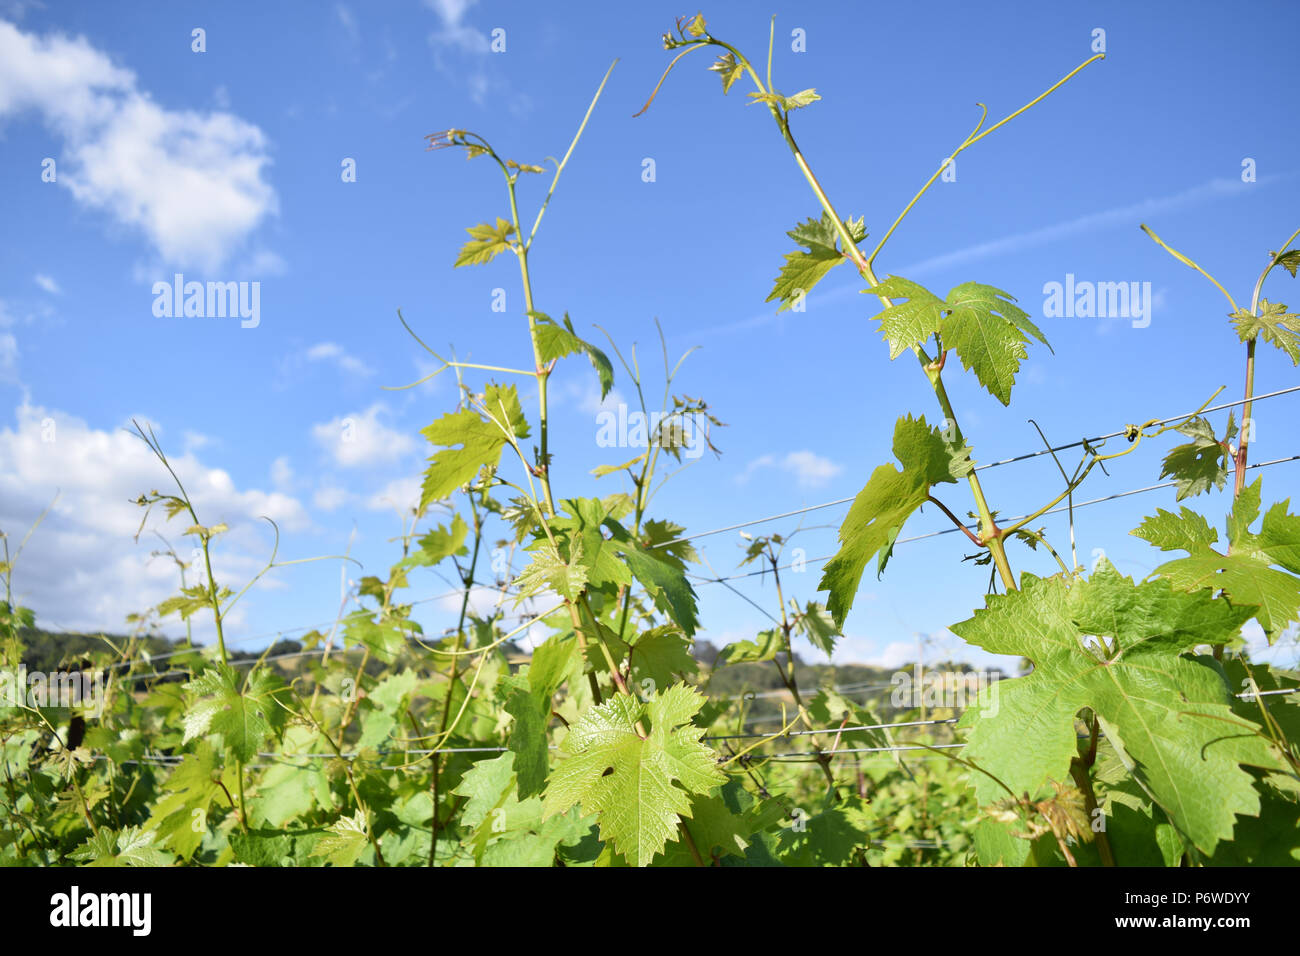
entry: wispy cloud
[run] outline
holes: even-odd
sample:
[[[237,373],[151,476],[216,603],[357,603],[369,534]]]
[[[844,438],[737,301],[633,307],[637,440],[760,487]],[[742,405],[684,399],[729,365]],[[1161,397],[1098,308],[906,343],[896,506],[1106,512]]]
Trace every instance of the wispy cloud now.
[[[1078,234],[1114,226],[1129,225],[1182,208],[1216,199],[1233,197],[1281,178],[1281,176],[1262,177],[1256,184],[1246,184],[1239,180],[1216,178],[1173,195],[1146,199],[1140,202],[1085,215],[1037,229],[970,246],[911,264],[899,270],[898,274],[910,277],[974,261],[1013,253]]]
[[[1254,185],[1224,178],[1216,178],[1169,196],[1149,198],[1138,202],[1084,215],[1043,227],[972,245],[912,263],[892,272],[914,278],[946,268],[984,259],[1008,255],[1075,235],[1117,226],[1127,226],[1180,209],[1219,199],[1231,198],[1284,179],[1289,173],[1261,177]],[[723,334],[750,329],[783,320],[787,313],[777,316],[773,305],[772,310],[719,326],[694,331],[694,335]],[[863,284],[856,282],[811,292],[807,299],[808,305],[842,301],[860,293]]]
[[[441,23],[441,29],[430,35],[430,42],[437,46],[453,47],[467,53],[488,53],[490,46],[487,36],[480,31],[464,22],[466,13],[474,6],[477,0],[425,0],[425,4],[437,14]]]
[[[350,354],[339,344],[332,342],[323,342],[309,348],[304,355],[308,362],[318,362],[327,361],[336,364],[342,371],[359,376],[368,376],[373,373],[373,369],[361,360]]]
[[[342,3],[335,3],[335,16],[353,44],[357,43],[360,38],[359,26],[354,15],[348,7]]]
[[[803,488],[815,488],[822,487],[843,471],[843,467],[824,457],[807,450],[792,451],[781,458],[770,454],[764,455],[750,462],[744,471],[737,478],[738,483],[745,484],[759,471],[774,468],[794,476],[799,486]]]
[[[38,273],[33,278],[35,283],[44,291],[52,295],[59,295],[62,291],[57,282],[51,277],[47,275]]]
[[[482,106],[493,95],[502,97],[505,106],[514,113],[529,107],[530,99],[522,94],[510,95],[509,85],[487,65],[494,45],[486,33],[467,22],[467,15],[478,0],[425,0],[425,5],[437,15],[440,27],[428,36],[435,67],[450,80],[464,85],[471,101]]]
[[[0,383],[13,384],[18,382],[17,371],[18,349],[16,337],[11,333],[5,332],[0,334]]]

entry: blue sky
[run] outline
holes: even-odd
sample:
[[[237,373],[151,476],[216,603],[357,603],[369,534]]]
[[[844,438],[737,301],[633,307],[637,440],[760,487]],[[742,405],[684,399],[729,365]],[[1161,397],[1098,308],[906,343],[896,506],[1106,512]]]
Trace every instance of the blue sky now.
[[[656,317],[674,358],[694,345],[674,390],[705,398],[727,426],[715,436],[723,457],[703,456],[659,494],[653,513],[699,531],[853,495],[888,454],[894,419],[909,410],[936,419],[934,397],[910,358],[891,363],[856,277],[838,268],[795,315],[763,301],[791,243],[784,233],[818,208],[765,111],[747,106],[741,83],[725,98],[703,52],[683,61],[646,115],[633,119],[668,60],[657,39],[683,10],[665,6],[394,0],[367,4],[0,3],[0,527],[14,542],[60,496],[20,559],[14,587],[47,626],[122,630],[124,616],[166,597],[176,577],[129,501],[166,478],[123,428],[134,417],[152,422],[209,522],[230,524],[217,571],[234,586],[258,570],[271,541],[262,513],[280,522],[282,559],[339,553],[349,547],[370,574],[386,568],[427,452],[417,431],[453,406],[452,381],[392,392],[434,367],[396,321],[398,308],[425,340],[486,364],[530,363],[515,263],[453,270],[464,227],[508,213],[499,175],[485,163],[424,149],[424,135],[450,126],[474,130],[523,163],[561,155],[609,62],[621,58],[545,217],[532,257],[537,305],[603,342],[595,323],[657,368]],[[964,280],[992,284],[1015,294],[1055,347],[1033,347],[1008,410],[955,368],[945,378],[980,463],[1038,448],[1030,416],[1058,443],[1193,409],[1223,385],[1221,400],[1240,397],[1245,366],[1218,293],[1138,231],[1144,221],[1246,300],[1265,256],[1300,224],[1300,164],[1289,73],[1300,14],[1293,4],[1263,3],[1245,18],[1210,4],[908,5],[718,3],[704,10],[713,32],[761,60],[771,12],[777,14],[774,79],[784,93],[815,86],[823,100],[794,115],[794,133],[842,215],[863,216],[874,240],[989,106],[990,123],[1022,105],[1090,56],[1094,28],[1105,29],[1107,59],[958,158],[956,181],[936,184],[896,233],[876,264],[943,293]],[[838,659],[898,663],[928,634],[935,654],[982,659],[944,631],[981,603],[987,570],[962,563],[959,535],[900,546],[883,582],[867,574]],[[620,478],[592,479],[590,468],[632,456],[596,445],[599,398],[589,366],[575,357],[553,379],[555,478],[560,497],[610,493]],[[276,571],[238,607],[229,635],[255,648],[279,630],[331,621],[341,601],[339,561]],[[1125,573],[1148,574],[1159,554],[1126,533],[1173,496],[1165,489],[1080,511],[1075,534],[1084,563],[1101,547]],[[179,272],[194,281],[259,282],[259,320],[156,317],[152,287]],[[1044,316],[1045,284],[1075,281],[1151,283],[1152,321]],[[985,482],[994,509],[1018,515],[1055,496],[1061,483],[1049,458],[989,471]],[[760,611],[717,584],[699,587],[705,638],[722,644],[766,626]],[[1156,483],[1168,435],[1089,480],[1081,500]],[[1296,453],[1295,396],[1258,405],[1253,461]],[[831,554],[844,506],[808,513],[796,542],[810,559]],[[1261,350],[1257,392],[1295,385],[1295,369],[1274,349]],[[716,573],[733,571],[744,543],[732,532],[699,542]],[[1262,470],[1266,501],[1293,495],[1297,463]],[[773,586],[751,577],[732,584],[775,612]],[[813,598],[821,565],[811,562],[786,593]],[[528,222],[548,180],[537,176],[520,190]],[[1263,294],[1294,302],[1293,280],[1278,270]],[[421,571],[411,597],[443,594],[447,583]],[[930,508],[907,525],[905,537],[945,526]],[[1014,566],[1051,574],[1051,561],[1016,549]],[[430,630],[446,624],[442,603],[427,601],[419,613]],[[1057,547],[1068,547],[1068,525],[1060,518],[1043,522]],[[1192,502],[1221,525],[1225,496]],[[956,512],[972,507],[963,486],[944,496]],[[633,395],[621,374],[606,408]],[[794,519],[751,527],[753,533],[793,530]],[[150,523],[179,545],[183,526]],[[491,311],[496,288],[506,289],[506,312]]]

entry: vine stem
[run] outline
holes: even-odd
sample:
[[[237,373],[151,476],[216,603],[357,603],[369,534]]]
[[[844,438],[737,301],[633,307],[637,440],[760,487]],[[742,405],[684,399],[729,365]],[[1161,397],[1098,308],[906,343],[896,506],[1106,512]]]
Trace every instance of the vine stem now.
[[[787,660],[788,674],[782,670],[778,661],[773,661],[782,679],[792,696],[800,718],[810,730],[815,729],[815,725],[802,700],[797,683],[791,637],[792,624],[789,620],[785,604],[780,580],[777,556],[772,551],[769,543],[767,555],[772,566],[776,591],[781,607],[781,628]],[[833,798],[838,800],[838,793],[833,772],[830,768],[830,756],[823,751],[817,734],[809,737],[813,749],[817,754],[817,761],[825,776]]]
[[[446,733],[453,693],[459,674],[459,662],[470,595],[474,582],[483,533],[481,516],[471,493],[470,500],[475,536],[474,545],[468,569],[462,576],[464,591],[453,647],[452,668],[439,726],[439,737]],[[432,805],[431,844],[427,866],[435,866],[438,834],[441,827],[438,815],[438,802],[441,766],[441,753],[434,753],[431,786]],[[481,497],[486,493],[480,492]]]
[[[781,124],[784,137],[793,152],[796,162],[825,211],[832,220],[844,246],[844,254],[850,258],[874,291],[880,284],[871,264],[853,242],[851,237],[789,131],[788,122],[782,119]],[[1006,553],[1004,542],[1000,537],[978,475],[973,469],[966,477],[979,513],[981,537],[986,542],[1005,587],[1009,590],[1016,589],[1015,578]],[[959,423],[942,379],[942,368],[938,362],[932,361],[924,349],[918,345],[911,347],[928,379],[946,420],[951,422],[954,429],[956,442],[960,448],[963,441]],[[876,293],[887,309],[894,304],[890,298]]]
[[[1247,460],[1247,449],[1252,428],[1247,424],[1251,422],[1253,400],[1256,346],[1258,335],[1247,343],[1246,375],[1241,434],[1237,452],[1234,462],[1234,500],[1239,496],[1244,488]],[[1252,315],[1258,315],[1259,304],[1263,283],[1289,245],[1300,233],[1298,228],[1283,244],[1279,252],[1274,255],[1257,280],[1252,294],[1251,309]]]
[[[1096,812],[1099,808],[1089,771],[1095,761],[1098,741],[1098,721],[1095,713],[1090,716],[1089,726],[1090,734],[1089,748],[1085,756],[1073,758],[1071,762],[1071,774],[1076,784],[1084,796],[1086,810],[1090,822],[1096,819]],[[1098,852],[1104,866],[1113,867],[1117,865],[1105,829],[1097,830],[1095,838],[1098,846]]]
[[[832,223],[842,245],[842,254],[852,262],[874,291],[880,284],[870,261],[857,246],[791,133],[787,113],[768,101],[769,109],[800,171]],[[980,519],[981,538],[987,542],[998,572],[1008,590],[1016,589],[1015,578],[978,475],[972,470],[967,477]],[[959,447],[961,443],[961,430],[942,380],[942,364],[932,360],[921,346],[915,344],[912,349],[929,381],[946,419],[952,423]],[[1085,62],[1043,94],[983,133],[972,133],[954,155],[1039,102],[1089,64],[1100,58],[1100,54]],[[760,92],[770,93],[747,59],[729,44],[714,40],[716,44],[729,50],[743,66]],[[936,173],[915,197],[889,231],[893,230],[940,173]],[[886,308],[893,307],[892,299],[876,293]],[[872,254],[872,259],[880,250],[883,240]]]
[[[507,419],[503,426],[507,438],[527,470],[541,482],[544,509],[538,509],[538,518],[553,548],[557,546],[547,519],[557,515],[550,474],[548,382],[554,363],[545,362],[542,354],[528,260],[528,252],[560,176],[580,138],[617,60],[615,60],[602,80],[564,158],[558,163],[554,179],[527,239],[523,238],[516,191],[517,178],[492,150],[488,149],[506,177],[514,234],[520,238],[511,247],[518,260],[535,367],[532,374],[538,385],[539,441],[538,461],[531,467],[523,456]],[[600,632],[599,623],[584,593],[578,601],[566,600],[565,604],[581,649],[585,652],[586,644],[579,606],[585,608],[593,624],[593,635],[609,667],[617,693],[632,696]],[[679,820],[679,829],[696,865],[705,865],[684,820]],[[595,703],[600,704],[603,695],[593,672],[589,677]],[[647,734],[638,721],[637,731],[643,739]]]
[[[954,524],[959,529],[977,546],[982,546],[979,538],[955,515],[938,499],[932,495],[928,495],[927,500],[937,506]]]
[[[790,130],[788,114],[769,101],[768,106],[800,170],[828,216],[843,246],[843,254],[852,261],[874,291],[880,284],[873,270],[872,263],[894,231],[957,154],[1038,104],[1091,64],[1105,58],[1105,54],[1097,54],[1085,61],[1042,93],[986,130],[981,131],[987,109],[975,128],[921,188],[896,219],[869,256],[863,256],[798,146]],[[1015,590],[1016,584],[1003,541],[999,534],[978,475],[973,470],[966,476],[980,517],[981,538],[986,541],[1003,582],[1008,590]],[[941,377],[942,362],[933,362],[919,345],[911,348],[923,368],[946,418],[954,426],[959,446],[961,442],[961,431]],[[772,93],[770,75],[766,87],[749,62],[733,47],[720,41],[712,41],[729,50],[740,61],[761,93]],[[890,299],[876,293],[887,309],[893,305]]]

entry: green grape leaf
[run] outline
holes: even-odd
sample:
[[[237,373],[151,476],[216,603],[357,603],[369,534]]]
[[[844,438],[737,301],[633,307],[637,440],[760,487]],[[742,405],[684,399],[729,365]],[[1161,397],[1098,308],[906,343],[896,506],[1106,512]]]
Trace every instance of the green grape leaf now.
[[[707,795],[696,795],[692,797],[690,831],[697,850],[706,862],[728,856],[743,858],[749,844],[748,837],[753,833],[748,816],[729,806],[723,793]],[[668,844],[663,853],[655,858],[655,866],[678,866],[687,867],[695,865],[694,860],[682,842]],[[727,786],[734,786],[730,781]]]
[[[1026,345],[1031,335],[1046,346],[1047,340],[1010,295],[993,287],[965,282],[951,290],[946,301],[949,313],[942,323],[941,332],[945,347],[956,351],[965,369],[974,371],[981,384],[1005,405],[1009,405],[1012,386],[1021,361],[1027,357]]]
[[[158,867],[170,865],[173,860],[172,856],[154,845],[155,833],[136,826],[128,826],[119,831],[100,826],[98,832],[69,854],[71,858],[94,867]]]
[[[528,423],[522,412],[514,386],[489,385],[484,392],[483,405],[496,421],[484,419],[475,410],[467,408],[445,415],[422,430],[421,434],[438,450],[430,458],[423,480],[420,507],[421,515],[431,503],[448,497],[459,488],[473,480],[483,466],[497,467],[508,438],[496,422],[513,429],[516,438],[528,437]]]
[[[568,601],[576,601],[587,585],[588,566],[583,563],[583,539],[579,537],[570,541],[568,561],[563,558],[547,543],[533,554],[532,562],[516,577],[516,606],[528,597],[547,588]]]
[[[580,352],[586,354],[597,374],[600,386],[602,401],[613,387],[614,377],[612,364],[604,352],[577,335],[566,311],[562,326],[549,316],[539,312],[530,312],[536,324],[536,337],[541,363],[546,364],[568,355]]]
[[[369,649],[376,659],[388,663],[392,663],[407,645],[407,635],[391,622],[374,620],[372,611],[362,609],[353,612],[343,619],[344,632],[349,644],[359,644]]]
[[[351,816],[344,816],[327,828],[326,834],[322,835],[309,855],[314,858],[323,858],[327,864],[340,867],[353,866],[369,844],[364,811],[359,809]]]
[[[450,530],[440,524],[428,532],[417,541],[418,550],[397,563],[399,567],[432,567],[451,556],[463,556],[468,554],[468,549],[464,544],[469,528],[458,512],[453,517]]]
[[[784,98],[783,108],[787,111],[805,107],[810,104],[821,99],[814,89],[810,88]]]
[[[823,213],[820,220],[810,218],[786,234],[808,250],[789,253],[785,256],[786,262],[776,280],[772,291],[765,301],[780,300],[778,313],[791,307],[804,296],[835,266],[844,260],[845,252],[839,248],[837,233],[829,214]],[[844,225],[855,243],[859,243],[867,236],[863,220],[845,220]]]
[[[971,775],[982,805],[1008,798],[1003,786],[1034,799],[1054,782],[1070,781],[1070,760],[1078,754],[1075,714],[1087,707],[1097,715],[1106,739],[1178,829],[1206,854],[1231,837],[1236,815],[1257,815],[1260,802],[1247,766],[1271,768],[1278,764],[1263,740],[1237,728],[1224,678],[1211,662],[1186,656],[1196,647],[1233,641],[1250,612],[1205,592],[1181,593],[1162,580],[1135,584],[1103,560],[1089,579],[1039,578],[1025,572],[1018,591],[988,597],[986,607],[951,629],[961,638],[992,653],[1028,657],[1034,670],[1026,677],[999,681],[981,692],[979,706],[968,710],[960,726],[972,727],[964,757],[988,773]]]
[[[1224,554],[1209,547],[1218,539],[1203,517],[1183,507],[1180,518],[1162,510],[1131,533],[1167,551],[1186,550],[1188,556],[1157,566],[1154,573],[1182,590],[1222,590],[1236,605],[1251,605],[1271,644],[1290,623],[1300,620],[1300,562],[1300,516],[1289,514],[1289,499],[1273,505],[1265,515],[1258,535],[1248,528],[1259,516],[1262,479],[1256,479],[1237,499],[1227,522],[1230,545]]]
[[[534,649],[531,662],[523,673],[505,678],[502,683],[509,690],[503,707],[515,719],[507,744],[514,755],[520,798],[526,798],[543,791],[549,764],[546,729],[550,722],[553,696],[572,668],[577,658],[578,643],[572,632],[553,636]]]
[[[213,732],[221,734],[226,745],[244,762],[252,761],[266,738],[276,728],[283,725],[285,710],[273,699],[284,692],[284,683],[279,677],[265,669],[256,669],[249,678],[246,690],[241,691],[242,676],[226,664],[216,664],[185,684],[183,688],[191,702],[185,714],[183,744]]]
[[[876,317],[882,322],[882,335],[890,343],[891,359],[920,344],[936,333],[942,337],[944,348],[955,351],[966,369],[974,372],[979,382],[1005,405],[1009,405],[1011,392],[1021,361],[1027,357],[1026,347],[1031,337],[1051,348],[1043,334],[1009,294],[994,287],[975,283],[964,283],[952,288],[944,301],[919,285],[897,276],[889,276],[875,288],[862,291],[888,298],[907,298],[908,302],[891,305]]]
[[[804,612],[795,621],[794,629],[820,650],[827,655],[828,659],[832,657],[836,639],[843,636],[833,618],[821,604],[809,601],[805,606]]]
[[[484,866],[551,866],[557,849],[561,845],[573,846],[581,841],[590,831],[593,821],[573,811],[543,821],[543,801],[536,797],[521,798],[516,797],[515,754],[508,752],[495,759],[479,761],[467,772],[454,793],[469,798],[460,821],[472,832],[467,844],[472,851],[476,862]]]
[[[778,853],[783,864],[790,866],[844,866],[849,864],[858,850],[866,848],[870,839],[869,832],[860,827],[860,815],[837,807],[813,815],[799,807],[797,818],[784,824],[778,840]]]
[[[805,107],[822,98],[811,88],[787,97],[778,93],[754,92],[749,93],[748,96],[753,103],[766,103],[786,112]]]
[[[517,756],[511,752],[505,752],[498,757],[476,761],[464,775],[452,792],[468,799],[460,813],[460,824],[472,830],[477,828],[501,802],[514,785],[514,762]]]
[[[496,225],[480,224],[466,228],[471,237],[462,247],[455,262],[455,267],[488,263],[498,254],[510,248],[510,238],[514,232],[514,226],[498,216]]]
[[[709,67],[710,70],[719,73],[723,87],[724,95],[728,93],[734,82],[742,76],[744,72],[743,64],[737,62],[734,54],[729,52],[717,58],[714,64]]]
[[[1297,275],[1297,268],[1300,267],[1300,249],[1292,249],[1276,257],[1277,264],[1281,265],[1291,274],[1294,279]]]
[[[273,867],[306,866],[310,854],[326,831],[322,829],[283,831],[276,829],[262,829],[232,833],[229,839],[230,849],[238,862],[255,867]]]
[[[561,555],[568,555],[570,563],[579,564],[586,570],[586,587],[597,588],[607,585],[624,586],[632,584],[632,576],[628,569],[617,557],[617,544],[604,537],[602,530],[611,519],[615,509],[613,501],[590,498],[563,499],[560,504],[561,514],[550,519],[550,526],[559,546]],[[549,539],[542,535],[529,546],[529,550],[545,549],[550,547]]]
[[[867,561],[879,554],[878,572],[883,570],[893,543],[907,519],[927,500],[930,488],[937,483],[956,481],[954,475],[969,469],[969,451],[945,441],[938,429],[927,426],[924,417],[913,419],[910,415],[896,422],[893,443],[894,454],[903,467],[901,472],[892,464],[881,465],[874,470],[866,485],[858,494],[839,532],[840,549],[825,567],[818,590],[830,592],[827,604],[837,627],[842,627],[846,616],[853,604]]]
[[[699,560],[695,549],[689,538],[683,537],[685,528],[672,522],[658,519],[650,519],[643,523],[641,539],[647,550],[655,554],[659,559],[684,572],[687,564]]]
[[[186,754],[169,775],[163,785],[164,795],[154,804],[145,828],[156,832],[158,841],[184,859],[189,859],[200,845],[208,829],[206,818],[212,804],[222,793],[223,769],[218,765],[216,752],[207,741],[201,741],[193,753]],[[232,779],[225,781],[228,785],[236,785]],[[204,826],[195,826],[201,820]]]
[[[629,640],[631,647],[629,657],[632,669],[633,682],[639,685],[647,679],[653,682],[653,688],[666,687],[676,678],[684,679],[698,672],[698,664],[690,653],[690,642],[674,625],[663,625],[634,635]]]
[[[669,548],[649,548],[637,541],[616,521],[610,518],[603,523],[611,532],[613,541],[623,556],[631,573],[644,588],[658,609],[665,614],[689,637],[693,637],[698,627],[696,594],[685,574],[683,563]]]
[[[705,730],[690,723],[704,702],[703,696],[685,684],[675,684],[646,703],[624,694],[589,709],[574,723],[560,748],[569,756],[553,770],[544,799],[544,820],[579,805],[585,813],[598,813],[600,836],[635,866],[648,865],[670,840],[676,840],[679,818],[691,816],[691,795],[706,795],[725,782],[725,775],[717,768],[713,751],[699,740]],[[648,723],[647,736],[642,739],[636,727]]]
[[[1203,418],[1197,417],[1177,427],[1178,431],[1192,438],[1191,442],[1175,446],[1163,459],[1161,477],[1173,477],[1177,487],[1176,500],[1183,500],[1214,488],[1223,489],[1228,471],[1226,465],[1228,452],[1215,436],[1211,425]]]
[[[592,817],[583,818],[577,809],[542,822],[542,800],[535,797],[520,801],[509,795],[490,826],[481,827],[479,832],[487,836],[479,861],[484,867],[540,867],[554,865],[558,848],[576,846],[588,836],[594,823]]]
[[[1183,506],[1177,515],[1163,509],[1157,509],[1156,515],[1145,518],[1140,527],[1131,533],[1164,551],[1182,551],[1196,552],[1218,541],[1218,533],[1209,524],[1203,516]]]
[[[1287,312],[1285,305],[1262,299],[1259,304],[1260,315],[1256,316],[1245,307],[1230,315],[1241,342],[1249,342],[1259,337],[1272,344],[1287,354],[1295,366],[1300,364],[1300,316]]]
[[[902,298],[908,300],[889,306],[875,317],[881,324],[882,337],[889,343],[891,361],[912,348],[921,344],[940,331],[945,307],[944,302],[925,288],[900,276],[889,276],[873,289],[862,291],[892,299]]]
[[[210,611],[212,606],[211,592],[206,584],[198,584],[182,589],[180,594],[168,598],[158,604],[156,609],[160,618],[176,612],[182,620],[188,620],[194,613]],[[223,587],[218,589],[218,603],[223,603],[234,593]]]
[[[784,649],[778,629],[769,629],[758,633],[755,641],[745,640],[730,643],[723,648],[717,659],[717,665],[766,662],[773,659]]]
[[[617,465],[602,465],[592,469],[590,473],[598,478],[613,473],[625,470],[639,463],[645,459],[647,452],[642,453],[624,463]]]
[[[335,806],[330,795],[328,771],[323,761],[310,759],[298,760],[287,759],[272,766],[258,780],[254,810],[270,828],[283,828],[287,822],[310,812],[318,805],[329,812]],[[281,752],[286,756],[299,753],[318,753],[328,749],[314,728],[293,725],[285,733],[285,745]],[[362,742],[361,747],[376,745]]]

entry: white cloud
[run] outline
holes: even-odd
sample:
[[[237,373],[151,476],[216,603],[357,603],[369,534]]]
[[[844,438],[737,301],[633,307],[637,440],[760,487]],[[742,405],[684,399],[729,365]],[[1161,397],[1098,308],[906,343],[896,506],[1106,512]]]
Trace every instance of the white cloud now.
[[[305,354],[306,359],[313,362],[324,361],[333,361],[342,371],[361,376],[367,376],[373,373],[372,369],[361,360],[347,353],[342,346],[332,342],[323,342],[308,348]]]
[[[555,632],[540,619],[563,605],[562,600],[551,591],[545,590],[533,597],[527,598],[515,607],[513,597],[507,595],[503,600],[502,591],[477,584],[471,589],[468,607],[470,613],[481,618],[488,618],[500,607],[507,615],[505,626],[507,630],[522,629],[511,639],[527,650],[532,651]],[[463,596],[461,591],[441,597],[436,603],[439,609],[453,617],[459,614]],[[521,627],[535,617],[527,627]]]
[[[33,278],[36,284],[42,289],[48,293],[54,295],[59,295],[62,291],[57,282],[51,277],[47,275],[38,273]]]
[[[371,510],[387,511],[395,508],[405,514],[418,505],[422,489],[422,482],[420,476],[410,476],[395,479],[387,483],[384,488],[369,498],[366,503],[366,507]]]
[[[278,211],[276,193],[263,177],[270,160],[266,138],[259,128],[227,112],[177,111],[158,106],[137,84],[135,73],[117,66],[84,38],[50,34],[40,37],[0,20],[0,120],[34,109],[64,144],[56,180],[80,202],[142,232],[167,265],[214,270],[227,261],[266,217]]]
[[[349,496],[346,490],[334,485],[326,485],[317,489],[313,496],[313,504],[317,509],[328,512],[335,511],[345,503]]]
[[[331,457],[336,464],[345,467],[371,466],[395,462],[412,450],[416,445],[411,435],[388,427],[378,419],[388,411],[382,403],[376,403],[364,411],[337,417],[327,422],[313,425],[311,431],[313,438]]]
[[[441,22],[441,29],[430,36],[430,40],[433,44],[455,47],[469,53],[485,53],[489,51],[490,45],[486,36],[480,31],[463,23],[465,15],[471,7],[475,5],[476,0],[425,0],[426,6],[435,11]]]
[[[743,473],[737,477],[737,483],[746,484],[760,469],[775,468],[795,476],[798,486],[805,488],[815,488],[822,487],[843,471],[843,467],[824,457],[807,450],[793,451],[780,458],[770,454],[764,455],[750,462]]]
[[[356,43],[359,39],[359,28],[355,17],[347,6],[341,3],[336,3],[335,8],[336,17],[348,36],[351,42]]]
[[[294,476],[293,470],[287,456],[279,456],[272,462],[270,473],[273,486],[279,491],[286,492],[292,487]]]
[[[524,95],[509,95],[509,86],[502,78],[489,72],[488,60],[493,44],[484,32],[466,23],[466,15],[478,0],[425,0],[425,5],[436,13],[440,23],[439,28],[430,34],[428,40],[433,52],[434,65],[449,81],[464,85],[472,102],[478,105],[484,105],[491,94],[498,93],[512,113],[522,113],[531,107],[531,99]]]
[[[212,443],[212,439],[208,436],[189,430],[185,430],[182,435],[182,440],[183,450],[187,453],[206,447]]]
[[[15,336],[11,333],[0,333],[0,383],[17,383],[17,366],[18,350]]]
[[[584,364],[583,368],[573,365],[573,371],[580,373],[576,376],[553,379],[550,388],[551,401],[556,405],[571,405],[583,413],[594,416],[602,411],[617,411],[619,406],[629,404],[626,396],[616,387],[611,389],[604,399],[601,398],[600,389],[589,365]],[[629,406],[629,410],[635,407],[639,410],[639,406]]]
[[[14,581],[19,600],[52,626],[122,632],[127,613],[141,612],[171,594],[180,582],[175,562],[150,555],[167,547],[152,531],[161,532],[186,562],[192,560],[192,541],[181,534],[190,522],[180,517],[168,522],[160,508],[153,511],[138,544],[134,539],[144,512],[133,500],[154,489],[170,492],[168,473],[142,442],[124,430],[101,431],[60,412],[26,404],[16,408],[14,425],[0,430],[0,527],[11,535],[11,550],[53,500],[49,514],[32,535],[15,566]],[[213,549],[216,575],[222,584],[238,587],[264,565],[270,538],[262,515],[273,518],[284,532],[310,528],[307,512],[297,500],[283,493],[237,488],[229,473],[202,463],[191,451],[168,457],[193,501],[200,520],[210,525],[225,522],[231,530],[217,538]]]
[[[14,312],[9,304],[0,298],[0,329],[13,327],[21,324],[27,325],[42,321],[48,322],[54,318],[56,312],[47,304],[38,304],[34,310],[25,310],[20,313]]]
[[[892,670],[916,663],[918,649],[915,642],[903,641],[892,641],[870,662],[881,667]]]

